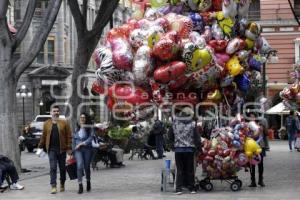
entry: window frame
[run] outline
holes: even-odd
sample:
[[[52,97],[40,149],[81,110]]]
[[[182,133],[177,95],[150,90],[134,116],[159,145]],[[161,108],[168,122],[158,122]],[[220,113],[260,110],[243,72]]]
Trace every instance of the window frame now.
[[[300,65],[300,38],[297,38],[294,40],[295,44],[295,61],[296,65],[298,62]]]
[[[43,52],[43,61],[45,62],[38,62],[37,58],[36,57],[36,62],[42,64],[51,64],[49,65],[56,63],[56,58],[55,53],[56,51],[55,36],[48,36],[48,37],[43,47],[40,51],[39,54],[42,54]],[[49,41],[53,41],[53,52],[50,52],[53,57],[53,63],[50,63],[49,60],[49,51],[48,49],[49,45]]]

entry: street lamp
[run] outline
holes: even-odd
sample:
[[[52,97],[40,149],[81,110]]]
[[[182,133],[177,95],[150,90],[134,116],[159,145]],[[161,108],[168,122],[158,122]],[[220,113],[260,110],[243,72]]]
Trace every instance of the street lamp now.
[[[26,88],[26,85],[22,85],[21,88],[17,89],[17,90],[16,94],[17,98],[22,98],[22,105],[23,121],[23,125],[25,125],[25,107],[24,102],[25,104],[25,98],[27,98],[28,96],[28,98],[32,96],[32,94],[28,88]]]
[[[265,98],[266,94],[266,83],[267,85],[266,80],[266,64],[268,61],[269,59],[269,63],[278,63],[277,50],[271,49],[266,55],[266,60],[263,64],[262,73],[262,79],[263,77],[262,83],[263,95]]]

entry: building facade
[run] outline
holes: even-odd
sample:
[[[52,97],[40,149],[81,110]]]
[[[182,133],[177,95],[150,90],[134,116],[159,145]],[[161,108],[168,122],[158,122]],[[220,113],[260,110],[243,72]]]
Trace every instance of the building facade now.
[[[271,98],[275,96],[277,98],[279,93],[287,84],[291,83],[290,76],[290,72],[292,71],[295,64],[300,64],[300,53],[299,49],[300,41],[300,28],[297,22],[294,17],[292,10],[289,5],[288,1],[276,0],[252,0],[252,3],[249,17],[257,21],[262,27],[262,36],[266,38],[273,49],[275,49],[278,51],[277,55],[279,59],[278,63],[266,63],[267,85],[267,96]],[[291,0],[292,5],[295,9],[296,15],[300,17],[299,10],[300,12],[300,0]]]
[[[18,98],[17,105],[18,117],[17,121],[20,128],[23,124],[23,120],[26,123],[32,121],[35,116],[39,114],[49,114],[50,107],[54,102],[64,106],[67,101],[70,89],[67,84],[70,80],[77,47],[77,38],[75,25],[69,8],[66,0],[63,0],[62,4],[53,27],[43,47],[32,64],[24,73],[21,77],[18,84],[18,88],[25,84],[33,96],[25,98]],[[38,0],[32,23],[23,42],[17,51],[21,55],[25,54],[29,47],[30,43],[34,40],[36,32],[39,27],[48,4],[48,0]],[[18,30],[21,24],[26,11],[27,5],[29,0],[11,0],[7,15],[8,23]],[[114,13],[113,20],[105,29],[103,36],[109,30],[111,25],[115,24],[117,25],[122,23],[128,19],[130,15],[130,10],[122,0],[119,6]],[[96,17],[98,9],[102,0],[89,0],[87,15],[87,27],[91,28]],[[87,73],[92,81],[95,68],[95,63],[91,60],[89,64]],[[79,5],[82,6],[82,1],[79,1]]]

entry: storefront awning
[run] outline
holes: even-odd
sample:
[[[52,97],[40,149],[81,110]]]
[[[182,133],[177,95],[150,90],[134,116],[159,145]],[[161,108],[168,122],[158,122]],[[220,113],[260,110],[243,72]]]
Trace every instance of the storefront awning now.
[[[282,115],[288,115],[290,110],[289,110],[282,102],[274,106],[266,111],[266,114],[273,115],[277,115],[275,114]]]

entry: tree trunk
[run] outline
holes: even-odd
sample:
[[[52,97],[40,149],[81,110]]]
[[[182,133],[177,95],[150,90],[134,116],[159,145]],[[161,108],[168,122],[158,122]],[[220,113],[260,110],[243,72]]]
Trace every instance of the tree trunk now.
[[[15,165],[20,172],[20,168],[21,170],[20,152],[18,144],[18,135],[19,137],[18,130],[16,124],[16,97],[15,93],[16,89],[16,81],[12,78],[8,79],[4,77],[2,72],[0,75],[0,83],[1,87],[0,92],[0,96],[3,96],[0,99],[0,154],[4,154],[14,161]]]
[[[72,76],[71,82],[72,86],[72,95],[70,99],[70,105],[72,106],[71,111],[72,109],[71,116],[71,124],[73,132],[77,121],[78,117],[78,116],[82,110],[80,110],[80,104],[85,100],[81,98],[80,99],[80,95],[83,95],[84,79],[81,79],[80,83],[79,81],[78,83],[78,77],[79,79],[80,75],[85,74],[91,55],[90,51],[87,49],[89,49],[86,42],[82,40],[78,42],[78,46],[76,54]]]

